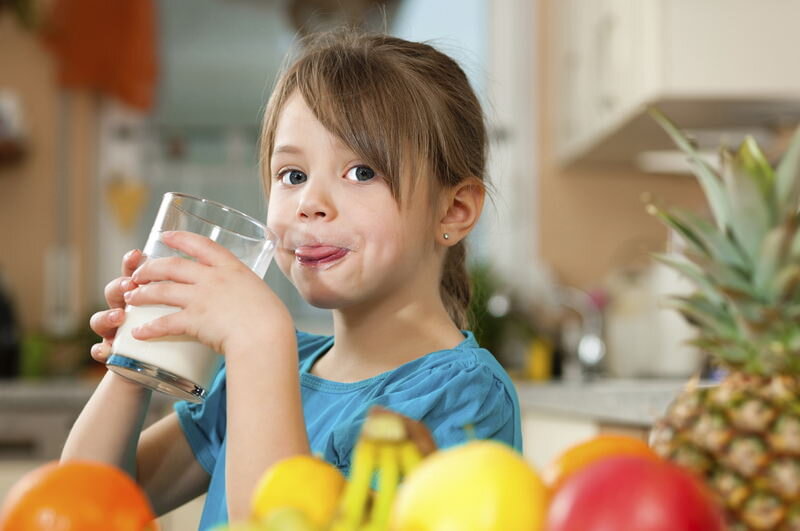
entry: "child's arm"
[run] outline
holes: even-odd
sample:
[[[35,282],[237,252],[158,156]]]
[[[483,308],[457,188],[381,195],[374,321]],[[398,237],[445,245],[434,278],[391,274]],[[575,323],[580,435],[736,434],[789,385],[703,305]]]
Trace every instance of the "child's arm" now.
[[[135,454],[137,444],[149,403],[151,393],[140,386],[112,373],[108,372],[100,383],[73,426],[62,451],[61,460],[86,459],[105,462],[121,467],[135,478]],[[117,329],[124,319],[123,311],[125,304],[123,294],[133,272],[142,260],[142,252],[135,250],[126,254],[122,260],[121,271],[122,275],[105,285],[104,293],[109,310],[98,312],[91,317],[90,326],[103,339],[102,343],[92,346],[91,356],[97,361],[104,363],[109,355],[111,344]]]
[[[127,300],[131,305],[164,304],[181,307],[180,311],[155,320],[133,330],[133,337],[144,340],[171,335],[191,335],[225,356],[226,378],[226,491],[229,519],[233,521],[247,519],[250,499],[259,478],[268,467],[284,457],[310,452],[303,417],[298,370],[298,356],[294,324],[287,308],[263,280],[251,271],[226,249],[202,236],[186,232],[163,233],[161,241],[196,260],[153,259],[142,265],[133,275],[138,288],[130,293]]]
[[[177,416],[173,413],[141,432],[151,392],[112,373],[108,372],[81,413],[69,435],[61,456],[62,461],[84,459],[112,464],[126,470],[146,492],[157,515],[162,515],[205,492],[210,479],[208,474],[197,461],[181,429]]]
[[[84,459],[109,463],[124,469],[139,482],[148,494],[156,514],[161,515],[204,492],[210,477],[196,460],[182,432],[175,414],[171,414],[141,433],[151,394],[148,390],[109,371],[93,394],[70,431],[61,456],[62,461]],[[124,308],[123,281],[127,280],[140,262],[141,252],[135,251],[124,256],[121,276],[106,285],[105,296],[111,310],[96,313],[90,323],[93,330],[105,339],[91,350],[96,361],[104,362],[108,355],[116,329],[122,321],[119,314],[116,319],[113,311]]]
[[[103,462],[115,465],[127,471],[131,476],[135,478],[136,449],[150,399],[150,391],[111,372],[107,372],[71,429],[62,451],[61,461],[83,459]]]
[[[252,493],[260,477],[266,469],[280,459],[301,453],[310,454],[303,415],[297,364],[297,347],[291,319],[287,314],[285,324],[276,327],[261,340],[249,348],[244,344],[231,348],[226,357],[228,410],[227,415],[227,428],[226,483],[228,510],[231,521],[247,518]],[[265,343],[270,345],[269,356],[252,356],[253,352],[263,351]],[[280,335],[276,330],[291,331]]]

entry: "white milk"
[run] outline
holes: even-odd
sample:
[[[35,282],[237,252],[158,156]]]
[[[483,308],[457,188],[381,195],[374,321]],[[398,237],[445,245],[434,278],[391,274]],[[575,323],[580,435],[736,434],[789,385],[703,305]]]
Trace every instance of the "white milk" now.
[[[112,354],[117,354],[152,365],[188,380],[203,389],[208,390],[215,374],[222,361],[222,356],[189,336],[169,336],[143,341],[133,338],[130,333],[133,328],[163,316],[180,311],[176,307],[164,305],[155,305],[135,306],[127,305],[125,312],[125,320],[118,330],[112,345]]]

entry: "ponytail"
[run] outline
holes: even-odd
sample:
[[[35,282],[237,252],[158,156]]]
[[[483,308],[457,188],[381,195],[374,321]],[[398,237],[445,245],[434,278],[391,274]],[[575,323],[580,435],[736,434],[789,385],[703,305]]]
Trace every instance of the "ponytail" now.
[[[440,287],[440,291],[443,302],[451,318],[459,328],[464,329],[468,328],[468,319],[467,312],[471,296],[471,288],[466,265],[466,243],[462,241],[448,249],[445,259]]]

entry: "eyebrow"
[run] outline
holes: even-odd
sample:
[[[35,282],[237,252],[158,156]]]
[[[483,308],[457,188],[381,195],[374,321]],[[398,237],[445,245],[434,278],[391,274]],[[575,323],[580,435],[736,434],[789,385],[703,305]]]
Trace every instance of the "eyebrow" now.
[[[292,153],[297,154],[302,153],[302,149],[293,145],[283,144],[275,147],[272,154],[279,153]]]

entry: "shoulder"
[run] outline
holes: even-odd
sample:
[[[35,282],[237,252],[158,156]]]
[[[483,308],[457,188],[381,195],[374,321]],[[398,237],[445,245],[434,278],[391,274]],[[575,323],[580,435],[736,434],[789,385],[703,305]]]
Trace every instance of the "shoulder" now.
[[[322,350],[328,350],[333,344],[333,336],[312,334],[300,330],[296,330],[296,334],[299,362],[301,365],[306,361],[312,358],[316,358],[318,353]]]
[[[405,387],[417,384],[426,384],[435,389],[446,389],[455,391],[466,384],[491,386],[496,385],[509,392],[513,392],[513,386],[506,372],[491,353],[478,345],[471,333],[465,332],[465,341],[453,348],[430,353],[393,371],[386,383],[388,387]]]
[[[427,421],[432,426],[443,424],[479,424],[492,418],[490,424],[497,422],[515,424],[519,418],[519,406],[515,388],[506,372],[489,351],[478,346],[471,334],[467,334],[466,340],[455,348],[432,353],[398,369],[385,382],[382,400],[387,407],[400,410],[419,420]]]

